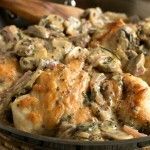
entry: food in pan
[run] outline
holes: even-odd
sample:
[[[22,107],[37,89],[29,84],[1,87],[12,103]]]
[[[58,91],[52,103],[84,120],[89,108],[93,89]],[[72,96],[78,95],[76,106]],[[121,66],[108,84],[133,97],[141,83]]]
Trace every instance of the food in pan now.
[[[6,122],[20,130],[30,133],[69,139],[98,141],[131,139],[149,135],[150,127],[150,81],[149,77],[150,73],[150,19],[140,20],[129,18],[124,14],[109,12],[102,12],[100,8],[86,9],[79,19],[71,17],[66,20],[59,16],[55,15],[50,15],[42,18],[38,25],[34,25],[30,26],[26,29],[20,29],[13,25],[5,27],[0,30],[0,88],[1,120]]]

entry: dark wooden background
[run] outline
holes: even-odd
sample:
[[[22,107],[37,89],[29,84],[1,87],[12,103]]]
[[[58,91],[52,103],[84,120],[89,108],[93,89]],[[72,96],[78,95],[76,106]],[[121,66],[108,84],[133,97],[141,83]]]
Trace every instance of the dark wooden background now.
[[[104,11],[108,11],[123,12],[127,13],[129,15],[138,15],[143,18],[144,16],[149,17],[150,15],[150,0],[76,0],[78,8],[79,7],[85,8],[92,7],[97,7],[97,6],[101,7]],[[65,1],[63,0],[49,0],[55,2],[62,3]]]

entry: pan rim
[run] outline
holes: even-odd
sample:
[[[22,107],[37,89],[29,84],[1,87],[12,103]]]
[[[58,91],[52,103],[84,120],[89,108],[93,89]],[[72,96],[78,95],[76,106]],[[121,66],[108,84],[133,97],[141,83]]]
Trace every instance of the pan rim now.
[[[15,135],[20,136],[24,138],[28,138],[36,141],[43,142],[51,142],[57,144],[55,143],[59,144],[70,145],[87,146],[103,146],[108,145],[106,146],[111,145],[118,145],[133,144],[133,143],[135,144],[141,142],[139,143],[143,142],[147,142],[150,141],[150,136],[138,138],[124,140],[106,141],[83,141],[68,139],[63,139],[55,137],[50,137],[42,135],[38,135],[29,133],[16,129],[16,128],[4,125],[1,122],[0,125],[0,130],[4,130],[2,131]]]

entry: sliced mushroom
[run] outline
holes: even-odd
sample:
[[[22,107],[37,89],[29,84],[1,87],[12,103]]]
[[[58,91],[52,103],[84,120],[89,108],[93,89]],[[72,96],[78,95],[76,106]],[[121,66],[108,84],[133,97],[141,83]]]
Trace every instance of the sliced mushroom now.
[[[0,95],[1,110],[9,109],[8,108],[8,106],[11,101],[11,98],[18,95],[23,94],[25,94],[33,85],[35,81],[39,76],[42,72],[41,70],[38,70],[34,72],[29,71],[25,73],[24,74],[19,80],[18,78],[18,81],[14,83],[14,85],[9,88],[4,92]]]
[[[3,35],[5,41],[8,42],[14,42],[18,41],[21,37],[21,30],[19,30],[16,26],[12,25],[11,26],[7,26],[0,31],[1,35]]]
[[[103,96],[100,92],[100,89],[102,84],[106,78],[106,76],[102,73],[93,73],[92,76],[90,83],[90,87],[92,95],[92,99],[94,99],[91,101],[96,101],[98,104],[103,105],[105,104],[105,102],[103,98]]]
[[[34,39],[30,38],[27,38],[20,40],[16,45],[14,49],[15,53],[19,56],[24,56],[22,57],[30,56],[34,54],[35,50],[36,41]]]
[[[84,59],[88,56],[89,52],[86,48],[77,47],[73,48],[66,56],[65,59],[65,63],[67,63],[73,59],[75,59],[86,60]]]
[[[29,26],[27,30],[24,32],[27,34],[34,37],[44,38],[45,39],[49,38],[50,33],[49,33],[48,29],[45,28],[45,27],[37,25],[33,25],[35,26]]]
[[[89,63],[90,63],[100,71],[107,72],[117,72],[121,73],[122,71],[122,66],[120,61],[117,57],[107,50],[103,48],[99,47],[100,48],[92,49],[89,51],[91,52],[88,58]]]
[[[63,59],[67,53],[69,53],[72,49],[73,47],[71,42],[69,42],[67,38],[58,37],[58,38],[53,39],[51,42],[52,47],[48,50],[48,58],[55,59],[53,60],[59,61],[63,60]]]
[[[116,140],[124,140],[131,139],[134,137],[131,135],[129,135],[125,132],[117,130],[112,131],[114,130],[110,131],[102,132],[102,136],[107,139],[109,139],[113,140],[111,139]]]
[[[145,73],[146,69],[144,66],[145,62],[145,58],[144,54],[139,54],[139,55],[129,61],[126,68],[126,71],[132,74],[132,75],[139,76],[143,75]]]
[[[80,20],[76,18],[72,17],[69,17],[71,18],[67,18],[69,19],[65,21],[64,24],[64,25],[66,29],[66,34],[68,35],[75,36],[79,34],[79,28],[81,24]]]
[[[12,25],[11,26],[7,26],[0,31],[0,51],[4,53],[6,53],[7,50],[12,50],[13,46],[17,43],[17,41],[21,39],[23,35],[21,31],[22,30],[19,30],[16,26]]]
[[[91,104],[90,102],[91,109],[93,113],[99,120],[103,122],[107,120],[111,120],[112,116],[112,111],[110,105],[108,105],[107,101],[103,96],[101,92],[101,87],[103,83],[104,81],[105,83],[106,77],[103,73],[94,73],[92,76],[90,83],[91,95]]]
[[[52,15],[48,15],[48,16],[42,18],[39,23],[40,26],[45,26],[43,27],[49,28],[55,30],[63,31],[64,29],[63,25],[64,21],[64,20],[61,16],[50,14]]]
[[[35,58],[33,57],[21,57],[20,61],[19,62],[22,69],[23,70],[33,70],[37,67],[37,63]]]

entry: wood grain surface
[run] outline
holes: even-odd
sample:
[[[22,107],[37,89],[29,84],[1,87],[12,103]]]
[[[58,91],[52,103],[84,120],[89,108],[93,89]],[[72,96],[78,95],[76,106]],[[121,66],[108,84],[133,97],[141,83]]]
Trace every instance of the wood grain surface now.
[[[59,15],[65,18],[67,18],[71,16],[78,17],[83,13],[83,10],[79,8],[53,3],[47,1],[35,0],[0,0],[0,7],[10,10],[14,13],[18,15],[32,23],[37,23],[41,18],[42,17],[46,15],[53,14]]]

